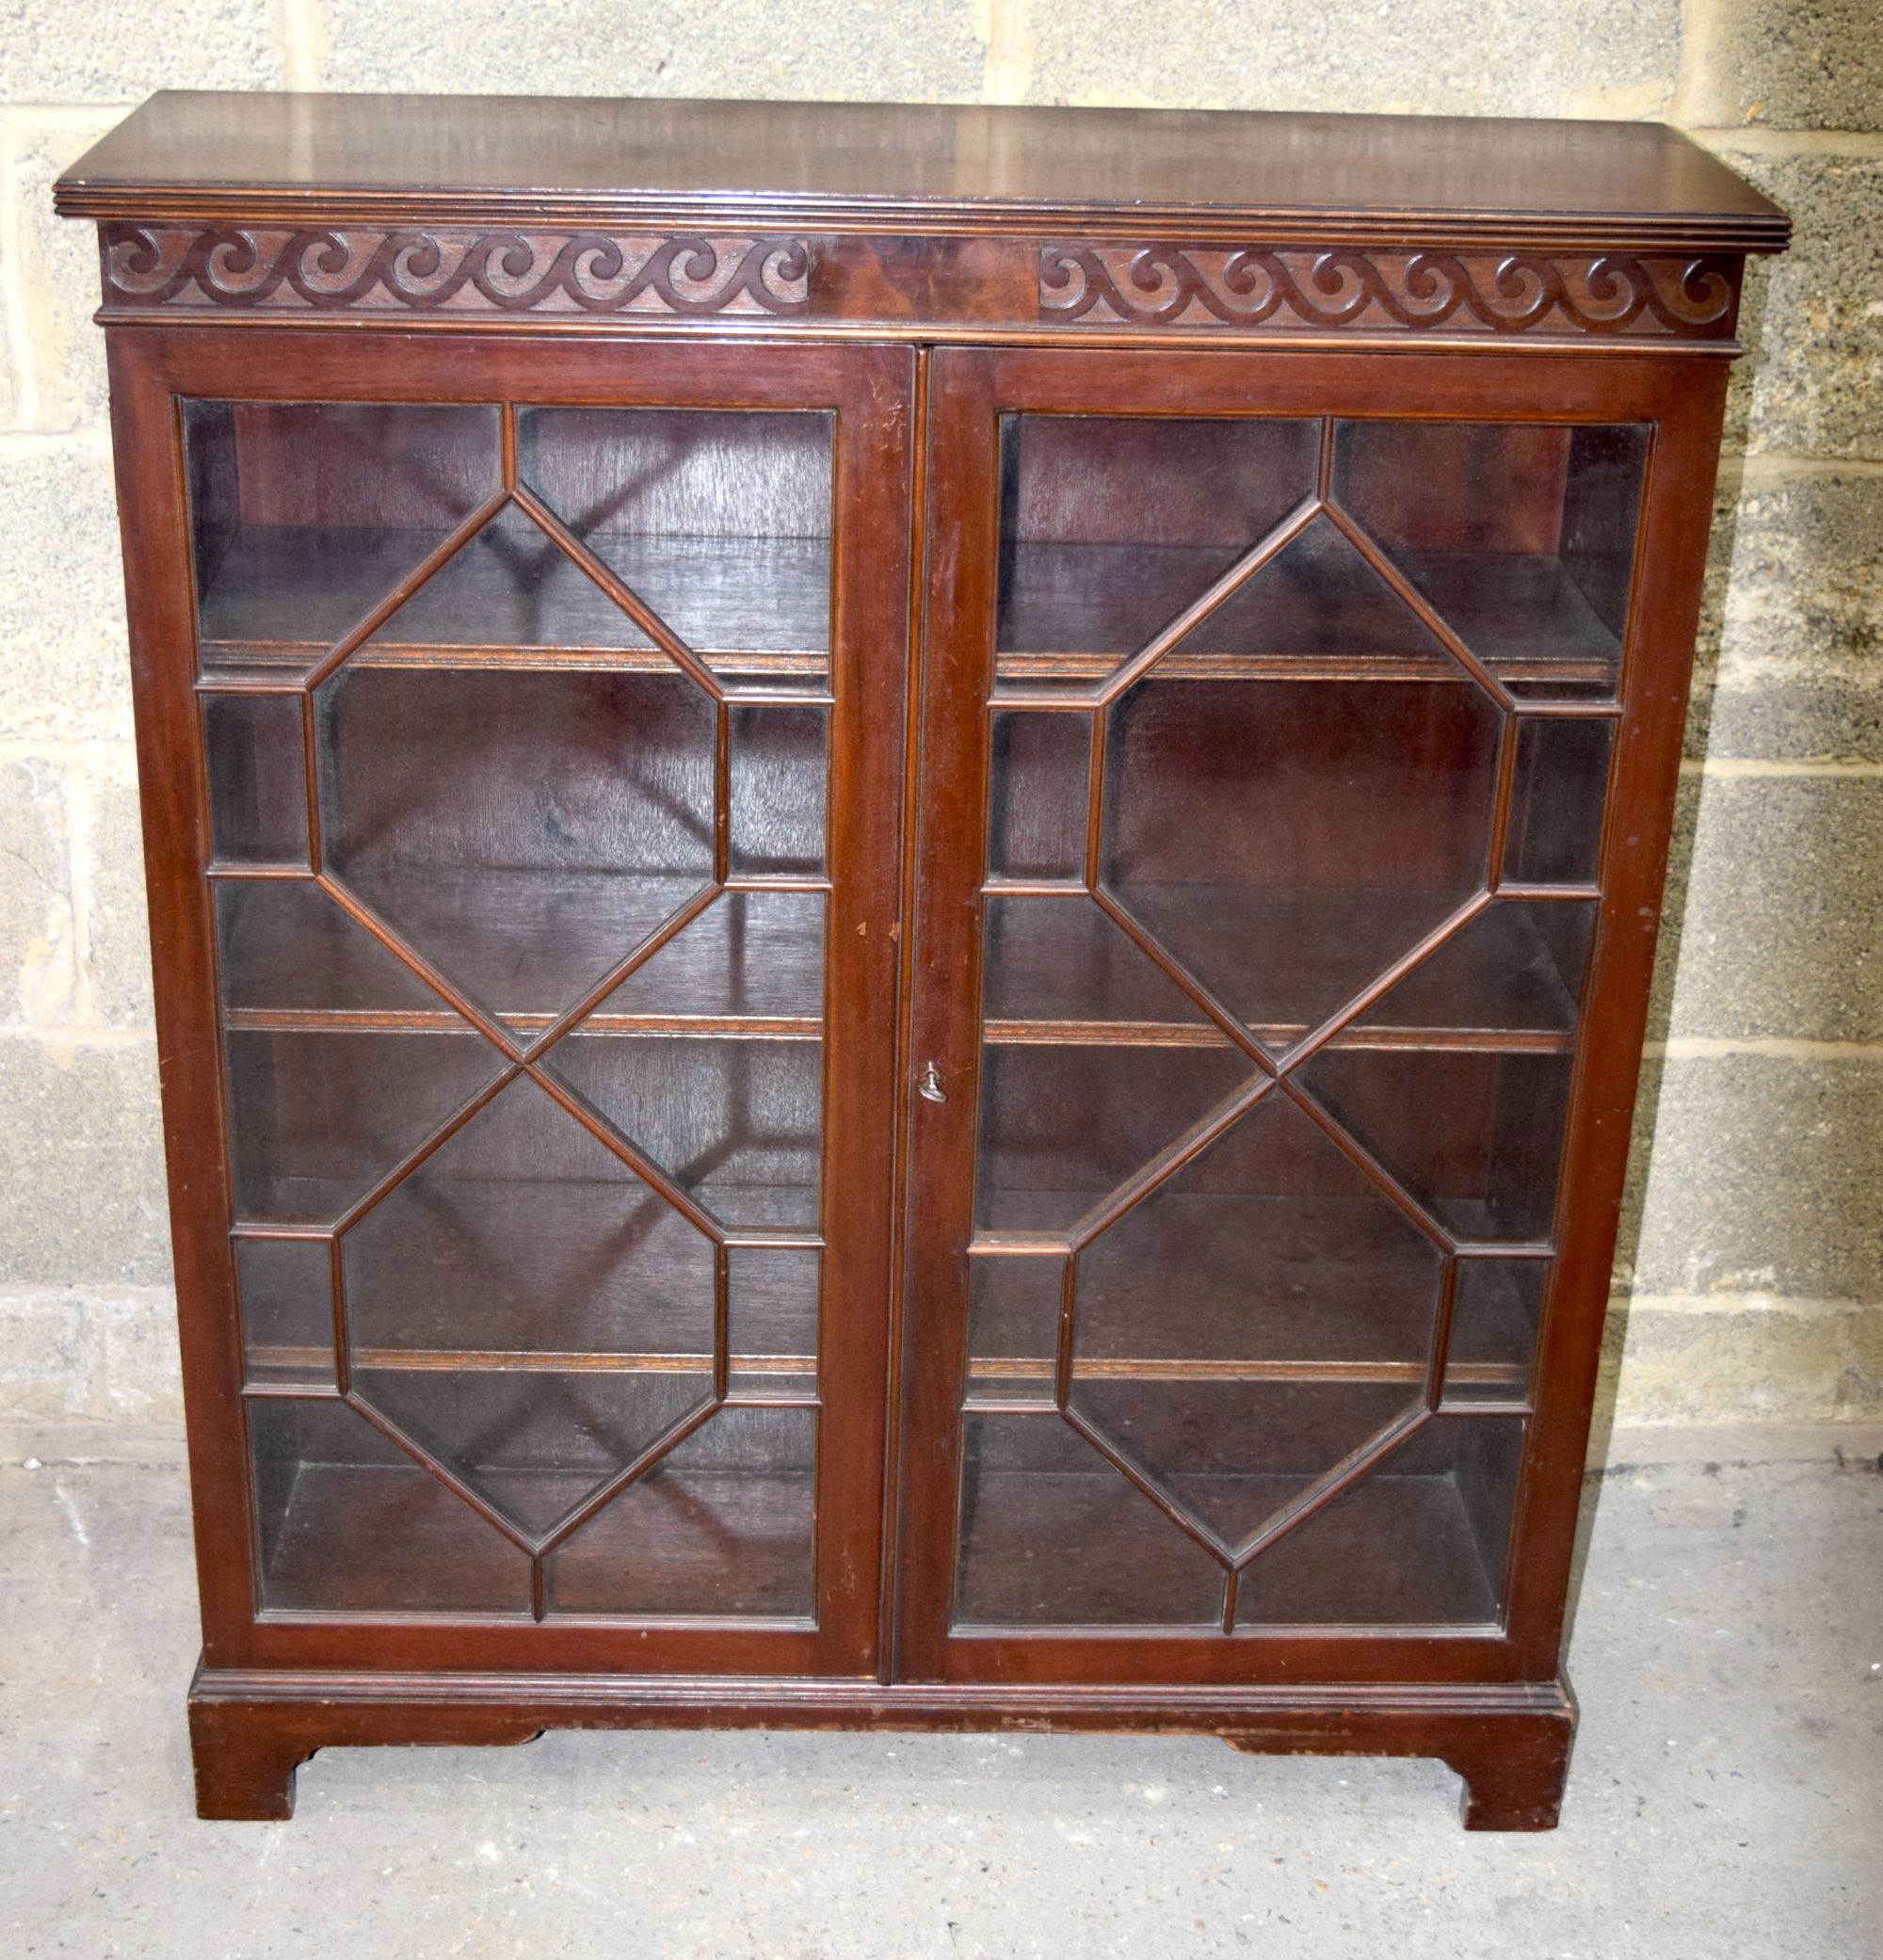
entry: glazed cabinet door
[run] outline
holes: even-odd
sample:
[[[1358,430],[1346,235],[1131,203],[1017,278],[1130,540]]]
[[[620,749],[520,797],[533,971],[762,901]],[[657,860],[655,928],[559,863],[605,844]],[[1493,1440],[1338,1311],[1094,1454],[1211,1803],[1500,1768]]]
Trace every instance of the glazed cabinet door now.
[[[308,351],[289,334],[188,331],[116,349],[132,555],[152,560],[137,655],[192,1409],[213,1657],[857,1672],[875,1666],[891,1215],[879,1142],[893,1126],[892,1042],[907,600],[909,359],[904,352],[372,337]]]
[[[1718,404],[1717,385],[1620,361],[958,352],[932,362],[914,1059],[931,1094],[912,1104],[899,1657],[911,1678],[1229,1680],[1553,1672],[1554,1626],[1522,1619],[1520,1587],[1563,1564],[1621,1175],[1610,1117],[1630,1098],[1647,987],[1639,898],[1651,908],[1675,768],[1681,666],[1706,499],[1683,456]],[[1637,554],[1655,466],[1665,559]]]

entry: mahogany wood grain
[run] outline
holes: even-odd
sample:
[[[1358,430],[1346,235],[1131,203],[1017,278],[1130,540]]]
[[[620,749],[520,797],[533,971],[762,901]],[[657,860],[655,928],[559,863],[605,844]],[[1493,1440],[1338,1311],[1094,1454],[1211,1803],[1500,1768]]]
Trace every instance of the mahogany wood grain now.
[[[287,1816],[296,1764],[329,1744],[524,1741],[547,1727],[768,1726],[1208,1732],[1252,1750],[1440,1755],[1465,1778],[1468,1828],[1548,1829],[1560,1802],[1574,1711],[1558,1675],[1575,1520],[1647,1004],[1742,255],[1783,249],[1785,216],[1684,138],[1650,125],[928,106],[160,94],[61,180],[59,209],[100,220],[203,1637],[189,1712],[203,1816]]]
[[[755,229],[839,223],[910,235],[962,230],[1115,228],[1121,212],[1145,232],[1375,233],[1412,246],[1478,236],[1505,247],[1535,235],[1615,247],[1664,240],[1739,250],[1782,246],[1786,220],[1765,198],[1675,130],[1650,123],[945,105],[465,97],[165,93],[154,96],[65,173],[60,207],[71,216],[245,215],[481,217],[577,215],[587,220],[652,215],[686,226],[731,220]]]

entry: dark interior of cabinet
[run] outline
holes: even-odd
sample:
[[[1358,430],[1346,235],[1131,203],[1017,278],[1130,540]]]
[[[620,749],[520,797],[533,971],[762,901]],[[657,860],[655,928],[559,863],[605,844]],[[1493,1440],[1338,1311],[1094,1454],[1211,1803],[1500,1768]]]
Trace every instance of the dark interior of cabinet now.
[[[954,1622],[958,1631],[1073,1625],[1246,1631],[1282,1623],[1493,1624],[1498,1619],[1585,988],[1645,438],[1639,427],[1015,413],[1002,418],[999,581],[990,712],[975,1213]]]
[[[199,402],[185,411],[233,1190],[265,1604],[271,1609],[801,1619],[810,1613],[817,1394],[833,421],[829,414]],[[730,1230],[781,1243],[716,1246],[611,1142]],[[542,1071],[519,1079],[491,1025]],[[475,1103],[470,1119],[413,1166],[440,1128]],[[611,1484],[657,1448],[660,1459],[611,1496]],[[342,1380],[373,1417],[334,1400]]]
[[[395,1603],[426,1612],[798,1616],[809,1609],[817,1373],[831,597],[831,418],[820,413],[199,403],[186,415],[233,1189],[266,1605],[365,1612]],[[983,1032],[956,1615],[961,1627],[1491,1623],[1498,1618],[1586,965],[1644,438],[1635,427],[1013,414],[1004,418],[981,972]],[[384,1510],[387,1568],[354,1554],[358,1517]],[[1229,1108],[1229,1127],[1167,1177],[1155,1166]],[[716,1256],[684,1206],[757,1243]]]

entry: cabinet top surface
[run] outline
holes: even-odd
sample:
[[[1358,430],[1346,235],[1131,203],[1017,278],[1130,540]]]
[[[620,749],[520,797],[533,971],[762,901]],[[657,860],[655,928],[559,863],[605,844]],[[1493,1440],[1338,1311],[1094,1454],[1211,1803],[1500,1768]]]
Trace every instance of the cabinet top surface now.
[[[1409,245],[1498,239],[1720,251],[1781,249],[1790,226],[1782,211],[1679,133],[1652,123],[1191,111],[515,97],[164,92],[152,97],[60,179],[57,207],[71,217],[224,219],[485,218],[840,227],[916,233],[1145,227],[1161,219],[1238,234],[1310,223]]]

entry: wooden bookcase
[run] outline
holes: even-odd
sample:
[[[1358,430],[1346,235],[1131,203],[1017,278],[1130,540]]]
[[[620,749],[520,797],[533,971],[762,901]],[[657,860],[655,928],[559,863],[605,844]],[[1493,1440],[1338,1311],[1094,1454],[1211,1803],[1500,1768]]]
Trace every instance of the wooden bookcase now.
[[[58,208],[100,224],[205,1641],[190,1708],[203,1815],[286,1816],[296,1763],[325,1743],[517,1741],[553,1725],[764,1724],[1189,1729],[1249,1749],[1437,1754],[1462,1773],[1474,1827],[1553,1823],[1573,1720],[1559,1667],[1573,1530],[1634,1093],[1743,255],[1783,248],[1783,215],[1682,138],[1655,126],[813,105],[158,95],[62,180]]]

